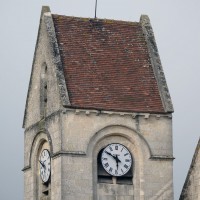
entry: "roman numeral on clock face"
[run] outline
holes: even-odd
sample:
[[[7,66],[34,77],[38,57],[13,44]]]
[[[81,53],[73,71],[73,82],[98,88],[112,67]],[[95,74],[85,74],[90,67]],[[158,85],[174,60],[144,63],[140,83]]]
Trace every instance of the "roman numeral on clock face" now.
[[[126,168],[127,170],[128,167],[125,163],[124,168]]]
[[[113,151],[112,147],[109,147],[110,151]]]
[[[104,166],[107,168],[109,166],[108,162],[107,164],[106,162]]]

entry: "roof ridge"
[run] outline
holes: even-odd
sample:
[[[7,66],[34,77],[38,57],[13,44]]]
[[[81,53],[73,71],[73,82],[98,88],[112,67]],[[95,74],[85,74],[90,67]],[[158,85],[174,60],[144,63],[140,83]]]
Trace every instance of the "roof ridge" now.
[[[116,22],[118,23],[127,24],[140,24],[140,22],[132,21],[119,20],[115,19],[99,18],[82,17],[72,16],[62,15],[56,14],[51,14],[54,16],[58,16],[64,18],[70,18],[79,19],[85,21],[97,21],[95,22],[102,21],[110,23],[108,22],[112,23],[111,22],[117,23]]]

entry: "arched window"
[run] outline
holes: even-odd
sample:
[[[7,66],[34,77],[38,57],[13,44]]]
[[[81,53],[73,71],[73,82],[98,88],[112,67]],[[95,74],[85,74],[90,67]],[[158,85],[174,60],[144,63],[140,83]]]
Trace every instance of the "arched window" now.
[[[44,140],[39,147],[36,159],[36,165],[37,182],[37,186],[38,200],[45,200],[50,197],[51,183],[51,161],[50,150],[48,142]]]

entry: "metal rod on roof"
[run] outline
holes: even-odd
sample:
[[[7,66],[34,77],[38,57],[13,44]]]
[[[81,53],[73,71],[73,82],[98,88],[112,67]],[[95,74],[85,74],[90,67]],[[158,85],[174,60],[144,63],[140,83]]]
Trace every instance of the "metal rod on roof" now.
[[[96,0],[95,9],[95,17],[96,19],[97,7],[97,0]]]

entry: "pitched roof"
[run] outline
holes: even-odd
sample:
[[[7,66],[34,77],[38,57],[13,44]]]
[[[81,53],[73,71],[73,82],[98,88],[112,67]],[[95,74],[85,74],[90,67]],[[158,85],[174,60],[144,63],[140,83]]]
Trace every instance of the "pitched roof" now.
[[[122,21],[81,18],[63,16],[54,14],[52,16],[64,71],[65,79],[70,101],[71,107],[105,110],[135,112],[164,113],[165,111],[155,75],[153,70],[146,40],[140,22],[126,22]]]

